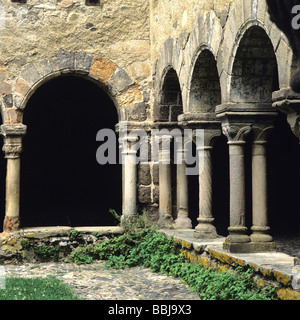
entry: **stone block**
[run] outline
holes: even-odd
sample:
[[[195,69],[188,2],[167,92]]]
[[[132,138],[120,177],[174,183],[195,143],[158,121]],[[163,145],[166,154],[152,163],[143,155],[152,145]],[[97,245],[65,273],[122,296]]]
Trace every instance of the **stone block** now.
[[[21,73],[21,77],[30,85],[32,85],[39,81],[42,77],[42,76],[39,72],[36,67],[33,63],[30,63],[23,69]]]
[[[22,79],[18,79],[16,83],[15,91],[22,96],[25,96],[28,92],[30,90],[30,86],[29,85],[26,81]]]
[[[127,73],[124,69],[118,68],[115,72],[110,79],[110,83],[114,86],[116,90],[120,92],[124,90],[134,83],[133,82],[131,78],[129,77]]]
[[[8,83],[4,81],[0,83],[0,95],[5,95],[10,93],[12,88],[11,84]]]
[[[117,68],[115,64],[110,61],[103,58],[95,58],[90,69],[90,75],[96,79],[104,83],[108,82],[108,81],[111,77]]]
[[[131,108],[127,108],[128,112],[128,120],[141,121],[145,121],[147,118],[148,117],[149,105],[148,105],[143,102],[133,105]]]
[[[8,94],[3,97],[3,102],[6,108],[12,108],[13,106],[13,96],[12,94]]]
[[[146,186],[150,185],[152,181],[151,182],[150,165],[148,164],[141,164],[139,165],[138,174],[138,181],[139,185],[146,185]]]
[[[94,57],[84,52],[76,52],[75,55],[75,70],[79,70],[89,72],[90,69],[92,64],[93,58]]]
[[[73,52],[69,52],[62,49],[60,49],[57,55],[57,58],[60,70],[69,69],[67,70],[72,70],[74,69],[75,53]]]
[[[158,205],[159,201],[159,188],[158,186],[154,186],[153,191],[152,201],[153,203],[157,203]]]
[[[50,63],[48,59],[45,59],[41,61],[40,62],[37,67],[38,67],[39,71],[43,77],[44,77],[52,73],[53,71],[53,70]]]
[[[138,199],[140,203],[151,203],[151,187],[147,187],[141,186],[138,189]]]
[[[143,97],[142,92],[141,92],[136,84],[133,84],[124,91],[120,93],[117,97],[118,105],[119,107],[124,106],[129,106],[134,104],[139,103],[143,101]]]
[[[153,166],[152,170],[152,174],[153,184],[158,185],[159,185],[159,165],[158,163],[154,163]]]

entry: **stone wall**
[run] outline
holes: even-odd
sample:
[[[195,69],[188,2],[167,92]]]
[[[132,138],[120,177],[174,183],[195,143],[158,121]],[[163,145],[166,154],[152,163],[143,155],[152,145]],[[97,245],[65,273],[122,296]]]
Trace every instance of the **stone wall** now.
[[[4,0],[0,6],[1,17],[0,30],[0,93],[3,111],[7,108],[25,108],[28,96],[42,83],[52,77],[57,76],[59,71],[77,72],[81,75],[88,74],[106,86],[107,91],[114,97],[119,93],[123,94],[116,100],[117,108],[125,105],[130,108],[136,103],[149,103],[151,83],[151,74],[149,24],[149,4],[144,1],[102,1],[100,6],[86,6],[84,0],[47,0],[43,1],[31,0],[26,3],[13,3],[9,0]],[[147,119],[146,109],[139,106],[139,111],[143,110],[145,115],[136,120]],[[21,121],[20,116],[13,120],[7,119],[4,113],[4,121]],[[113,81],[107,84],[109,78]]]

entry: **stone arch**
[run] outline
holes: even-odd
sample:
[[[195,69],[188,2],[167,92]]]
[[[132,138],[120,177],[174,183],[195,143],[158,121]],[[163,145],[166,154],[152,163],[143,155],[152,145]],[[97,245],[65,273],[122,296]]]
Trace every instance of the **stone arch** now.
[[[221,104],[221,92],[218,72],[214,55],[207,46],[203,45],[199,50],[195,56],[192,66],[192,70],[189,83],[188,109],[187,112],[190,113],[214,114],[216,105]]]
[[[167,122],[177,122],[177,118],[183,112],[182,103],[182,98],[180,85],[178,77],[176,71],[170,66],[165,69],[165,73],[162,78],[162,82],[161,93],[159,98],[157,112],[156,116],[158,121]]]
[[[253,25],[245,31],[240,39],[239,44],[235,53],[232,65],[230,81],[230,94],[229,98],[231,102],[240,103],[272,103],[272,92],[279,89],[278,86],[278,74],[277,61],[272,44],[264,29],[257,25]]]
[[[124,120],[128,120],[128,113],[125,109],[130,109],[143,101],[143,95],[138,86],[130,77],[125,70],[119,67],[111,61],[102,57],[94,56],[88,54],[84,52],[73,52],[61,50],[54,57],[25,65],[21,70],[13,85],[14,93],[9,95],[8,99],[9,103],[2,103],[2,110],[4,123],[11,124],[18,123],[22,123],[22,115],[28,101],[34,92],[44,83],[59,76],[71,74],[86,78],[96,83],[107,92],[113,101],[118,111],[119,117],[119,121]],[[2,102],[6,98],[2,97]]]
[[[280,88],[289,86],[290,72],[290,67],[292,63],[292,51],[289,45],[286,38],[270,19],[268,13],[266,4],[264,0],[258,0],[255,2],[244,0],[235,0],[230,7],[230,8],[224,31],[222,43],[219,50],[217,59],[222,93],[222,103],[230,102],[230,87],[232,71],[234,60],[241,41],[247,30],[254,26],[259,27],[264,30],[273,47],[277,61],[280,61],[281,57],[286,57],[286,63],[278,64],[278,70],[279,86]]]
[[[23,122],[27,127],[27,132],[22,142],[23,150],[21,157],[22,167],[20,173],[20,214],[22,227],[61,225],[75,226],[90,225],[114,225],[115,221],[108,212],[110,207],[121,213],[122,204],[122,170],[118,160],[117,137],[112,133],[118,121],[117,111],[113,102],[107,94],[94,83],[86,79],[72,75],[67,74],[52,79],[40,86],[30,98],[25,109]],[[109,153],[114,155],[115,159],[109,163],[100,165],[96,160],[96,153],[103,142],[97,142],[96,136],[100,129],[110,130],[111,145],[115,149],[110,149]]]
[[[178,42],[175,42],[172,38],[168,38],[165,42],[163,46],[159,57],[156,64],[155,74],[154,89],[154,108],[153,115],[154,121],[160,121],[160,106],[163,95],[163,87],[165,84],[165,80],[170,70],[174,70],[178,79],[179,87],[181,92],[182,102],[183,106],[185,104],[185,100],[183,96],[182,87],[182,82],[180,78],[181,73],[180,72],[182,68],[183,62],[183,52]]]

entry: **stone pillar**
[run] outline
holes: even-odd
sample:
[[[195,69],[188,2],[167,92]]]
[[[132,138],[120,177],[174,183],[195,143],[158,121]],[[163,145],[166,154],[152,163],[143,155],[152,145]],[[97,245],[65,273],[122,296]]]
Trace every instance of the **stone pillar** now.
[[[212,172],[211,153],[213,149],[213,138],[221,135],[220,129],[204,129],[204,135],[203,133],[204,142],[204,146],[198,147],[197,148],[198,155],[199,159],[199,217],[197,218],[198,224],[195,229],[194,237],[198,238],[216,238],[217,234],[215,226],[213,225],[214,219],[212,211]]]
[[[26,132],[26,126],[22,124],[16,125],[2,125],[1,127],[2,133],[4,137],[4,143],[3,150],[5,153],[5,157],[7,160],[6,187],[5,219],[3,229],[4,232],[12,232],[18,230],[20,225],[20,156],[22,149],[22,139]]]
[[[251,227],[252,233],[250,237],[254,245],[258,246],[260,251],[274,250],[276,245],[272,242],[273,238],[269,235],[270,229],[268,225],[268,217],[267,194],[267,176],[266,153],[267,135],[272,131],[273,127],[265,127],[267,128],[259,127],[253,127],[254,139],[252,146],[252,220],[253,226]]]
[[[159,223],[158,221],[159,226],[166,228],[172,228],[174,223],[172,215],[172,195],[171,172],[170,145],[173,137],[168,135],[164,135],[160,137],[159,150]]]
[[[251,132],[251,127],[247,125],[223,125],[223,133],[228,137],[229,150],[230,184],[230,225],[228,229],[229,235],[226,239],[224,245],[225,249],[231,252],[242,252],[246,251],[244,244],[250,243],[250,238],[247,234],[247,228],[245,224],[245,164],[244,153],[245,137]]]
[[[131,221],[136,219],[137,215],[137,162],[137,151],[134,145],[137,141],[137,137],[128,137],[123,138],[122,165],[122,171],[123,181],[122,183],[123,187],[122,196],[123,194],[122,211],[122,216],[121,223],[125,221]]]
[[[177,187],[177,218],[175,221],[176,227],[183,229],[192,229],[192,224],[190,217],[189,219],[188,200],[188,177],[186,171],[186,165],[184,156],[185,152],[184,146],[184,142],[177,146],[177,166],[176,164],[177,172],[177,179],[176,183]]]

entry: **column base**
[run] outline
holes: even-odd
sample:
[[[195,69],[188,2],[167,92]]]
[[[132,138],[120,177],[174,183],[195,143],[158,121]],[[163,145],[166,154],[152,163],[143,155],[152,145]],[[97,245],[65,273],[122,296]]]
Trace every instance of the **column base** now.
[[[121,217],[120,224],[121,227],[123,227],[129,224],[135,224],[137,222],[138,216],[139,215],[124,215],[124,213]]]
[[[218,237],[215,226],[212,224],[214,220],[214,218],[199,218],[197,219],[199,223],[196,227],[194,233],[194,237],[198,239],[213,239]]]
[[[160,216],[158,222],[158,226],[161,228],[170,229],[174,229],[174,221],[172,217],[172,216],[165,214],[160,214]]]
[[[251,229],[253,233],[250,236],[252,242],[272,242],[273,240],[272,236],[269,235],[270,229],[270,227],[254,226],[252,226]]]
[[[177,219],[175,220],[175,224],[177,228],[184,229],[192,229],[192,223],[190,218],[188,217],[188,213],[185,214],[187,215],[181,216],[178,215]]]
[[[276,251],[276,246],[274,242],[259,242],[239,243],[233,243],[227,242],[227,240],[224,241],[223,248],[224,250],[230,253],[250,253],[269,252]]]
[[[8,233],[13,232],[19,230],[20,224],[20,218],[18,217],[12,217],[6,216],[4,220],[3,229],[3,231]]]
[[[248,230],[247,227],[239,226],[228,227],[229,235],[225,241],[228,243],[248,243],[251,241],[250,237],[246,234]]]

